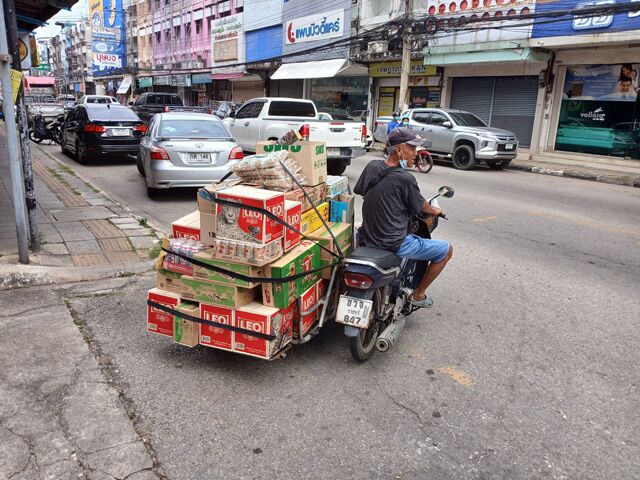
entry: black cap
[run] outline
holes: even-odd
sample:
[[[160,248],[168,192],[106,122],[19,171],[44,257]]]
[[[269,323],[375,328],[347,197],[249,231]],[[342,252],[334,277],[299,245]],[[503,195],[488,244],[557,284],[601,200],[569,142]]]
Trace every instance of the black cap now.
[[[397,127],[389,133],[388,138],[388,142],[389,146],[396,146],[402,144],[408,144],[414,146],[424,146],[429,142],[413,132],[410,128],[406,127]]]

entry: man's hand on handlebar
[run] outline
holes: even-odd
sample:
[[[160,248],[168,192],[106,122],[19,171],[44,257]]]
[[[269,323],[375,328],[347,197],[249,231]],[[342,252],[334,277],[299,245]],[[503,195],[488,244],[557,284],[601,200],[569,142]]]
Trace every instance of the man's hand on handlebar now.
[[[428,202],[424,202],[422,212],[426,214],[436,216],[440,216],[442,215],[442,211],[439,207],[435,207],[431,206]]]

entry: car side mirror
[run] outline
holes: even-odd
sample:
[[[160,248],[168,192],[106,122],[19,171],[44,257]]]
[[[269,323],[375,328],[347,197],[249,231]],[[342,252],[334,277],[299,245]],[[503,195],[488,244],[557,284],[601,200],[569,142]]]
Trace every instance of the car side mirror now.
[[[442,123],[442,126],[446,128],[452,128],[453,126],[451,122],[450,121],[446,121]]]

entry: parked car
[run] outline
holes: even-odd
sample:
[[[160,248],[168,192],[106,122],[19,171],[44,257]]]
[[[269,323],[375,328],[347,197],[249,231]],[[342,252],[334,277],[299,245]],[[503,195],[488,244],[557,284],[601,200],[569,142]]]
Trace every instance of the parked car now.
[[[149,130],[140,143],[137,159],[137,167],[140,174],[146,178],[148,194],[152,196],[160,189],[179,187],[199,187],[220,179],[229,172],[229,168],[243,157],[243,151],[220,119],[212,115],[197,113],[188,113],[171,112],[156,114],[149,125]]]
[[[317,117],[321,120],[326,121],[337,121],[341,120],[348,121],[356,121],[356,119],[344,113],[336,112],[328,113],[330,112],[319,112]],[[366,133],[365,148],[368,152],[372,148],[374,141],[374,139],[370,131],[367,128]]]
[[[239,102],[221,101],[215,103],[213,107],[213,113],[221,119],[228,117],[231,112],[235,112],[242,104]]]
[[[479,163],[486,163],[489,168],[498,170],[506,168],[517,155],[518,141],[515,134],[507,130],[487,126],[483,121],[472,113],[459,110],[435,108],[418,108],[405,111],[402,116],[409,116],[409,127],[426,139],[431,142],[430,152],[433,156],[451,160],[455,169],[470,170]],[[386,125],[391,118],[381,117],[376,120],[376,127],[374,133],[375,138],[386,143]]]
[[[84,95],[78,99],[77,104],[90,104],[94,103],[101,104],[108,104],[106,103],[115,104],[119,104],[119,101],[115,97],[103,95]]]
[[[29,126],[31,127],[33,123],[33,118],[36,113],[40,113],[44,118],[47,123],[56,119],[60,115],[65,113],[62,102],[58,101],[50,94],[29,94],[24,96],[27,110],[27,117]]]
[[[107,156],[111,157],[116,156],[137,155],[140,141],[148,128],[130,108],[117,104],[90,104],[77,105],[67,116],[62,127],[62,139],[61,148],[64,153],[73,154],[79,163],[85,163],[91,159]]]
[[[309,126],[309,139],[325,142],[327,146],[327,163],[328,173],[334,175],[342,174],[352,159],[365,153],[366,127],[362,122],[328,122],[324,120],[320,120],[314,103],[310,100],[287,98],[257,98],[248,101],[234,114],[224,119],[224,122],[243,149],[250,152],[255,152],[257,141],[276,140],[292,129],[299,130],[305,124]]]
[[[170,111],[185,111],[207,113],[207,108],[203,107],[185,107],[182,100],[177,94],[150,92],[145,92],[131,105],[132,110],[144,121],[148,123],[155,114]]]

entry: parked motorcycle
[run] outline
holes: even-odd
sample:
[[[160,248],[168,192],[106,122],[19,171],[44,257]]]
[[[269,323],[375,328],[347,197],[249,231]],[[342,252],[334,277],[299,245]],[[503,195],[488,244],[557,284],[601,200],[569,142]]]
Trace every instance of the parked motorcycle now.
[[[422,149],[418,151],[414,162],[417,169],[422,173],[429,173],[433,167],[433,160],[432,156],[428,150]],[[383,154],[385,160],[388,156],[385,150]]]
[[[47,123],[44,117],[41,113],[36,113],[33,118],[33,126],[29,131],[29,138],[36,143],[40,143],[45,140],[49,140],[58,144],[62,144],[62,125],[65,119],[65,115],[61,114],[54,120]]]
[[[376,351],[387,352],[397,339],[406,322],[406,317],[419,308],[411,304],[410,297],[425,272],[428,262],[402,259],[390,251],[360,246],[345,262],[343,281],[347,288],[346,292],[340,296],[335,321],[345,325],[344,330],[345,335],[350,338],[350,348],[352,356],[360,362],[366,362]],[[424,238],[431,238],[431,234],[438,226],[438,217],[426,215],[413,217],[410,223],[409,232]],[[447,198],[453,197],[454,191],[451,187],[441,186],[437,195],[428,200],[432,206],[438,207],[437,198],[441,196]],[[446,219],[446,215],[440,214],[442,218]]]

